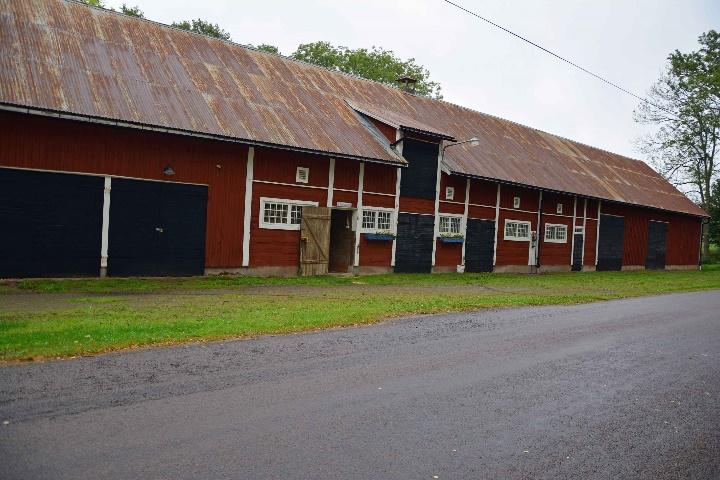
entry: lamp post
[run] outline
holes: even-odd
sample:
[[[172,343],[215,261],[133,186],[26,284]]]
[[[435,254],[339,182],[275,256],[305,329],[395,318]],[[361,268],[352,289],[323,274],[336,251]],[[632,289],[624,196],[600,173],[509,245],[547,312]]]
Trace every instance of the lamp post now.
[[[480,142],[478,138],[476,137],[471,137],[470,139],[458,142],[448,144],[444,146],[443,146],[441,158],[444,158],[444,153],[447,148],[458,145],[470,143],[472,147],[473,146],[478,146]]]

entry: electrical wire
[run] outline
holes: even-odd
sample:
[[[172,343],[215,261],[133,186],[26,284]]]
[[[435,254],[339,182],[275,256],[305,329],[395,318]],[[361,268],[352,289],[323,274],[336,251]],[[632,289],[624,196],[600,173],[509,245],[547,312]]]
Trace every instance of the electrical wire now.
[[[466,8],[461,5],[449,0],[443,0],[444,2],[489,24],[527,43],[564,62],[605,83],[643,102],[647,103],[663,110],[665,109],[636,94],[605,78],[552,51],[494,22]]]

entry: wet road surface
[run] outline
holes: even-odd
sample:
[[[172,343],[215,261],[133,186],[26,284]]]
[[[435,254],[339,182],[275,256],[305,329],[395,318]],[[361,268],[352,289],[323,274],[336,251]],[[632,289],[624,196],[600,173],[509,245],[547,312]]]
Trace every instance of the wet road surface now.
[[[574,306],[497,310],[406,318],[372,326],[311,333],[143,350],[61,361],[0,367],[0,479],[95,479],[99,478],[206,479],[361,479],[571,479],[639,478],[644,479],[720,479],[720,291],[633,299]]]

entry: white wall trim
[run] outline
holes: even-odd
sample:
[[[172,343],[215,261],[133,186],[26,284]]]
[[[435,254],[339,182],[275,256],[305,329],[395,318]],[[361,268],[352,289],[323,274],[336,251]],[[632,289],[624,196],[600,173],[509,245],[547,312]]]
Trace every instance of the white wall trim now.
[[[472,207],[479,207],[495,209],[496,207],[496,205],[489,205],[479,204],[469,203],[468,205]]]
[[[581,266],[584,267],[584,257],[586,246],[586,234],[587,212],[587,197],[584,201],[583,222],[583,245],[581,259]]]
[[[440,190],[442,170],[443,142],[441,141],[438,146],[439,150],[437,163],[436,176],[435,201],[434,204],[434,227],[431,262],[431,267],[434,267],[436,262],[437,237],[439,236],[439,216]]]
[[[360,253],[360,238],[362,221],[363,199],[362,201],[364,184],[364,171],[365,163],[361,162],[359,166],[358,192],[357,201],[356,219],[355,238],[355,244],[354,267],[359,267]]]
[[[500,210],[507,211],[517,212],[530,214],[535,215],[536,215],[540,212],[536,211],[530,211],[519,209],[503,207],[499,207]]]
[[[318,189],[325,190],[329,188],[325,186],[304,185],[306,184],[290,183],[276,182],[264,180],[260,180],[254,179],[253,182],[255,183],[275,185],[284,186],[288,186],[300,188]]]
[[[395,195],[395,193],[384,193],[376,192],[364,191],[363,194],[366,195],[372,195],[383,196],[394,197]]]
[[[501,190],[501,185],[499,182],[497,185],[496,203],[495,208],[495,228],[493,258],[493,266],[495,266],[497,257],[498,238],[500,206]]]
[[[100,263],[101,271],[101,276],[104,276],[106,272],[103,270],[107,268],[108,257],[109,237],[110,210],[112,178],[107,175],[104,179],[104,191],[103,196],[102,219]]]
[[[597,211],[598,217],[597,216],[596,234],[595,263],[596,267],[598,263],[599,243],[600,221],[601,215],[601,211],[602,201],[599,200],[598,203],[598,213]]]
[[[467,237],[467,228],[469,208],[470,185],[471,185],[469,176],[466,180],[465,198],[464,205],[464,210],[462,218],[462,232],[464,240],[462,244],[461,253],[461,264],[463,267],[463,272],[464,270],[466,249]]]
[[[397,232],[397,228],[399,212],[400,200],[401,174],[402,171],[401,168],[396,168],[396,188],[394,204],[394,212],[393,217],[394,227],[394,231]],[[395,237],[392,242],[391,253],[391,267],[395,267],[395,262],[397,242],[397,238]],[[401,148],[401,144],[399,147]]]
[[[328,186],[327,201],[327,207],[332,207],[333,205],[334,184],[335,164],[335,158],[331,157],[329,160]]]
[[[572,237],[571,242],[571,247],[570,264],[572,268],[574,260],[574,256],[575,234],[576,221],[577,205],[577,196],[574,197],[573,207],[572,224],[571,233]]]
[[[242,266],[245,267],[249,266],[250,252],[250,243],[251,237],[250,233],[251,227],[251,213],[252,198],[254,167],[254,147],[248,147],[246,174],[243,226],[242,257]]]

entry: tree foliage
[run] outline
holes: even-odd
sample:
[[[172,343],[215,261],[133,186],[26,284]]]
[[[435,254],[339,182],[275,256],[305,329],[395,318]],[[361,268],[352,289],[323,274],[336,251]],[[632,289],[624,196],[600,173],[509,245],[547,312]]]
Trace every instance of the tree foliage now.
[[[144,18],[144,14],[142,10],[140,10],[139,6],[129,7],[125,4],[123,3],[120,9],[121,12],[126,15],[140,18]]]
[[[173,22],[171,26],[177,28],[225,40],[231,40],[231,34],[219,26],[219,25],[200,19],[196,19],[188,21]]]
[[[393,86],[399,86],[397,79],[403,77],[409,77],[417,80],[415,87],[415,94],[438,99],[442,98],[440,85],[430,79],[429,71],[422,66],[417,64],[414,58],[403,60],[395,56],[393,52],[379,47],[352,49],[342,46],[334,46],[328,42],[321,41],[312,43],[301,44],[293,54],[293,58],[334,70],[354,75]]]
[[[635,120],[640,123],[657,126],[656,133],[640,138],[639,147],[666,178],[695,198],[703,209],[709,210],[712,182],[718,171],[716,158],[720,136],[720,34],[712,29],[699,37],[700,48],[695,52],[683,53],[677,50],[669,55],[667,68],[661,77],[650,89],[647,102],[641,103],[635,112]],[[708,252],[708,237],[704,235],[704,250]]]
[[[711,217],[709,224],[709,232],[710,242],[720,246],[720,179],[714,181],[709,201],[708,212]]]
[[[258,50],[270,53],[276,54],[280,54],[279,48],[276,46],[268,44],[261,44],[257,45],[249,45],[249,46]]]

